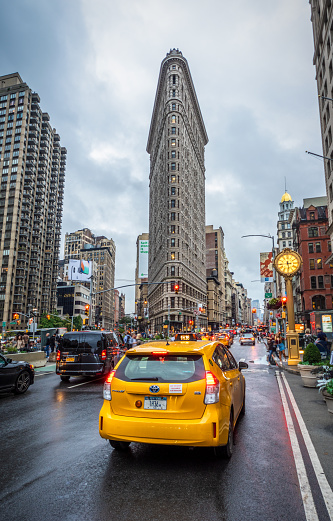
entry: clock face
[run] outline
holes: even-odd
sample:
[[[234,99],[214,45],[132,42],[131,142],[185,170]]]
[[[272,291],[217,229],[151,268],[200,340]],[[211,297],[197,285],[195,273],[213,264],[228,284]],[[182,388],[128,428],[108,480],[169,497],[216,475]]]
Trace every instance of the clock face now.
[[[278,271],[284,274],[289,275],[293,273],[297,272],[300,266],[300,261],[297,256],[291,253],[287,253],[282,255],[277,259],[276,266]]]

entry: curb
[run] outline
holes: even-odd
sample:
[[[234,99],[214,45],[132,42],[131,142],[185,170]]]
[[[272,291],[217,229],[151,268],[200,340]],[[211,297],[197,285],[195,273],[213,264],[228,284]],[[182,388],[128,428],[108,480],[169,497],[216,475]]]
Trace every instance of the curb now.
[[[284,365],[283,362],[280,361],[280,359],[273,355],[274,358],[276,363],[279,368],[292,374],[300,375],[300,371],[293,366]]]

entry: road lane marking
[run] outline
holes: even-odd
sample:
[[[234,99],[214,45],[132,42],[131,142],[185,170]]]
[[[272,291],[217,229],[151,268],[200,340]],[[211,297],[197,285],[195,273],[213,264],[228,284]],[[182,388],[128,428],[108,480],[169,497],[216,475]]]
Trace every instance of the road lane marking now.
[[[333,492],[328,482],[315,449],[309,434],[294,397],[286,378],[284,374],[281,374],[288,394],[296,416],[310,459],[325,503],[331,521],[333,521]]]
[[[50,371],[46,372],[40,372],[36,373],[35,371],[35,377],[40,376],[42,376],[48,374],[55,374],[55,371]]]
[[[70,389],[75,387],[80,386],[87,384],[92,383],[92,381],[86,381],[88,382],[84,382],[77,384],[76,384],[72,386],[67,387],[67,389]],[[94,381],[96,381],[104,378],[104,376],[102,376],[102,377],[94,379]]]
[[[319,521],[311,490],[300,448],[297,438],[293,421],[290,412],[289,406],[286,397],[285,392],[283,388],[279,371],[276,371],[276,375],[286,420],[288,430],[298,478],[306,519],[308,521]]]

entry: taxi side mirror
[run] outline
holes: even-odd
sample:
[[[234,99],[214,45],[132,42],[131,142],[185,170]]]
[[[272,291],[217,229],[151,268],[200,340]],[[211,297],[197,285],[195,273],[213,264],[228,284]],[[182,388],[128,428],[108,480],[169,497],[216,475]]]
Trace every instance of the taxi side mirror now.
[[[238,365],[239,370],[241,371],[242,369],[246,369],[248,368],[248,364],[246,362],[240,361]]]

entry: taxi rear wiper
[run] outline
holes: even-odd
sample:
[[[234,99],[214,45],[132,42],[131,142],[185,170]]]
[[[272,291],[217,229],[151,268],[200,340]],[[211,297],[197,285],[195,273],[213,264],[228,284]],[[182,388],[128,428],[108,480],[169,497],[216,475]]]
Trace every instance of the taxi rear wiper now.
[[[141,380],[145,381],[147,380],[154,381],[158,381],[158,377],[144,377],[140,378],[134,378],[130,380]]]

